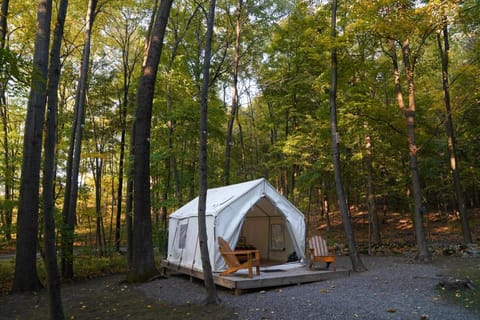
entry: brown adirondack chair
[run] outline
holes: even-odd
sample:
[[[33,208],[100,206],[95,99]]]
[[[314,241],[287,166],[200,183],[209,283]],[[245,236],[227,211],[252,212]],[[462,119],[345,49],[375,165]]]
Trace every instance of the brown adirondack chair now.
[[[315,270],[315,263],[320,262],[325,262],[327,265],[327,269],[332,262],[333,264],[333,270],[336,271],[336,254],[330,254],[325,240],[321,236],[317,235],[310,238],[308,242],[310,253],[311,262],[310,263],[310,269]]]
[[[232,250],[228,243],[221,237],[218,237],[220,252],[226,263],[228,268],[219,275],[223,275],[222,276],[231,274],[239,270],[244,269],[248,269],[249,278],[253,278],[253,267],[256,267],[256,272],[258,276],[260,273],[260,254],[259,250]],[[246,261],[241,263],[238,258],[238,256],[246,257]]]

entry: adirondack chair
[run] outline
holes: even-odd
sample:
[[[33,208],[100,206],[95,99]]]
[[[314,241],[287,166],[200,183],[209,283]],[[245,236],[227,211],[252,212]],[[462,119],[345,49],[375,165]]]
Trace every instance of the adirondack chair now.
[[[231,274],[241,269],[248,269],[249,278],[253,278],[253,267],[256,267],[256,272],[258,276],[260,273],[260,254],[259,250],[232,250],[228,243],[221,237],[218,237],[218,241],[221,254],[225,261],[228,267],[228,269],[219,274],[223,276]],[[241,263],[238,258],[238,256],[242,256],[246,257],[246,261]]]
[[[335,254],[330,254],[325,240],[320,236],[317,235],[310,238],[308,242],[310,253],[311,262],[310,263],[310,267],[313,271],[315,268],[315,263],[320,262],[325,262],[327,265],[327,269],[332,262],[333,264],[333,270],[336,271],[336,258]]]

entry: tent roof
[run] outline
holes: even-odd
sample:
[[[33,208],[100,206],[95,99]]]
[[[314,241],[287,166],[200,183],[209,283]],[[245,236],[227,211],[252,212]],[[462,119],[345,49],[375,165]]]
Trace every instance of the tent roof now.
[[[263,178],[255,180],[242,183],[225,186],[216,188],[208,189],[207,193],[206,208],[206,215],[215,216],[224,208],[228,206],[247,192],[258,185],[266,182],[266,179]],[[182,219],[199,215],[198,214],[198,196],[173,213],[170,218]]]

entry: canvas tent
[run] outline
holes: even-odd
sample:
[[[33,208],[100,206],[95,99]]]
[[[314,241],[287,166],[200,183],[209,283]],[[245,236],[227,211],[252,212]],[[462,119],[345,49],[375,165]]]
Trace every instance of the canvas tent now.
[[[295,252],[299,259],[304,257],[305,243],[305,223],[303,214],[274,188],[265,178],[247,182],[211,189],[207,192],[206,215],[206,224],[208,239],[208,248],[213,272],[220,272],[226,268],[225,263],[219,252],[217,237],[223,237],[233,249],[239,246],[255,247],[260,250],[262,260],[272,261],[287,262],[288,256]],[[198,237],[198,196],[169,216],[169,229],[167,263],[194,270],[201,271],[202,267]]]

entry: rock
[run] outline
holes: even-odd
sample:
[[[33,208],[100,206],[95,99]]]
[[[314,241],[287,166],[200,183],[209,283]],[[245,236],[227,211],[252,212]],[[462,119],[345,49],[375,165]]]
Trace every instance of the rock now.
[[[466,278],[459,278],[447,277],[440,280],[439,285],[447,290],[473,290],[474,288],[473,282],[470,279]]]
[[[480,257],[480,248],[475,244],[468,244],[466,250],[465,248],[463,257]]]

